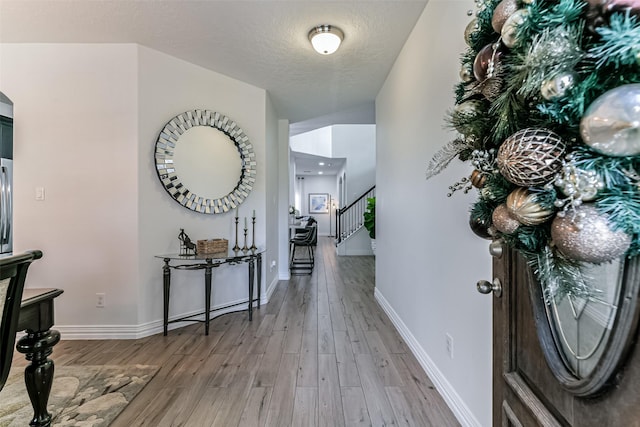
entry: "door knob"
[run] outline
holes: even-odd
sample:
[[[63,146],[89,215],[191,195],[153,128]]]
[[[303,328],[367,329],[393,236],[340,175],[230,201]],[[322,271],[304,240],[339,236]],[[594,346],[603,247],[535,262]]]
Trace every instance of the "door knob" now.
[[[490,255],[496,258],[501,258],[503,253],[503,241],[501,240],[495,240],[490,243],[489,248]]]
[[[500,298],[502,294],[502,286],[500,281],[498,278],[494,278],[493,283],[485,280],[481,280],[477,282],[477,289],[479,293],[486,294],[493,292],[495,297]]]

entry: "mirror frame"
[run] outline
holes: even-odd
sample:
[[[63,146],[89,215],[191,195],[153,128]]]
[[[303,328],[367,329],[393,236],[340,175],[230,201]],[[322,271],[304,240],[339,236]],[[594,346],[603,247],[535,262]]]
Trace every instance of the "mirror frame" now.
[[[539,341],[548,364],[553,374],[565,390],[577,396],[584,397],[594,397],[607,391],[610,387],[615,385],[617,374],[623,366],[634,344],[640,318],[640,302],[638,298],[640,289],[640,256],[624,259],[624,264],[620,294],[618,302],[618,311],[604,352],[594,371],[588,377],[580,379],[575,376],[565,364],[557,345],[554,333],[549,322],[548,306],[545,302],[542,287],[529,267],[527,268],[529,277],[531,304],[533,309]]]
[[[228,117],[218,112],[197,109],[184,112],[174,117],[164,126],[157,139],[155,146],[155,165],[158,176],[164,188],[174,200],[189,210],[205,214],[218,214],[227,212],[234,209],[244,201],[252,190],[256,179],[256,160],[252,145],[248,137],[236,123]],[[236,186],[227,194],[219,198],[206,198],[196,194],[190,190],[188,183],[183,183],[174,165],[174,150],[180,139],[181,135],[194,126],[206,126],[214,128],[224,133],[235,146],[238,151],[241,162],[241,172]]]

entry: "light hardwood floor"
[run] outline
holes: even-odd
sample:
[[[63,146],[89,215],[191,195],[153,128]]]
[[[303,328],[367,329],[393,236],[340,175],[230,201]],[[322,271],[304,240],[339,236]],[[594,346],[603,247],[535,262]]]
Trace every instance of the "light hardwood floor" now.
[[[53,359],[57,365],[150,364],[162,366],[160,371],[114,422],[111,427],[152,426],[225,426],[257,427],[262,426],[432,426],[439,427],[459,425],[452,414],[387,317],[374,300],[374,257],[337,257],[330,238],[320,236],[316,256],[317,262],[312,276],[295,276],[289,281],[280,281],[268,305],[254,311],[253,321],[249,322],[245,312],[223,315],[212,322],[210,335],[206,337],[201,323],[170,331],[166,338],[160,334],[138,340],[62,341],[54,348]],[[18,355],[13,363],[24,365],[22,355]]]

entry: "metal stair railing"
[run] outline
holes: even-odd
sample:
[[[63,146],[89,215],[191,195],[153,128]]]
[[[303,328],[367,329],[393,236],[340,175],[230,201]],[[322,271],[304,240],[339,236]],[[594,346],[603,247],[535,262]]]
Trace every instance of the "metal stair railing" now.
[[[364,223],[364,219],[363,215],[367,207],[367,199],[370,198],[375,197],[375,184],[374,186],[361,195],[359,198],[347,206],[336,210],[336,245],[343,241],[363,227]]]

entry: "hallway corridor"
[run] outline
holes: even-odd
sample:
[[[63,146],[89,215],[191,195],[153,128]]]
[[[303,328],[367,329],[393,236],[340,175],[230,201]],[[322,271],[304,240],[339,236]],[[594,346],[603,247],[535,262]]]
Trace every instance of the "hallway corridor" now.
[[[279,282],[269,303],[254,311],[253,321],[249,323],[246,312],[226,314],[212,321],[210,335],[205,337],[203,324],[199,323],[170,331],[166,338],[160,334],[137,340],[63,341],[55,347],[53,357],[56,365],[112,365],[149,364],[162,366],[160,371],[114,422],[112,427],[213,426],[293,426],[427,426],[442,427],[459,425],[387,317],[374,300],[375,264],[373,257],[336,257],[331,238],[319,237],[314,274]],[[16,355],[13,366],[25,366],[21,355]]]

